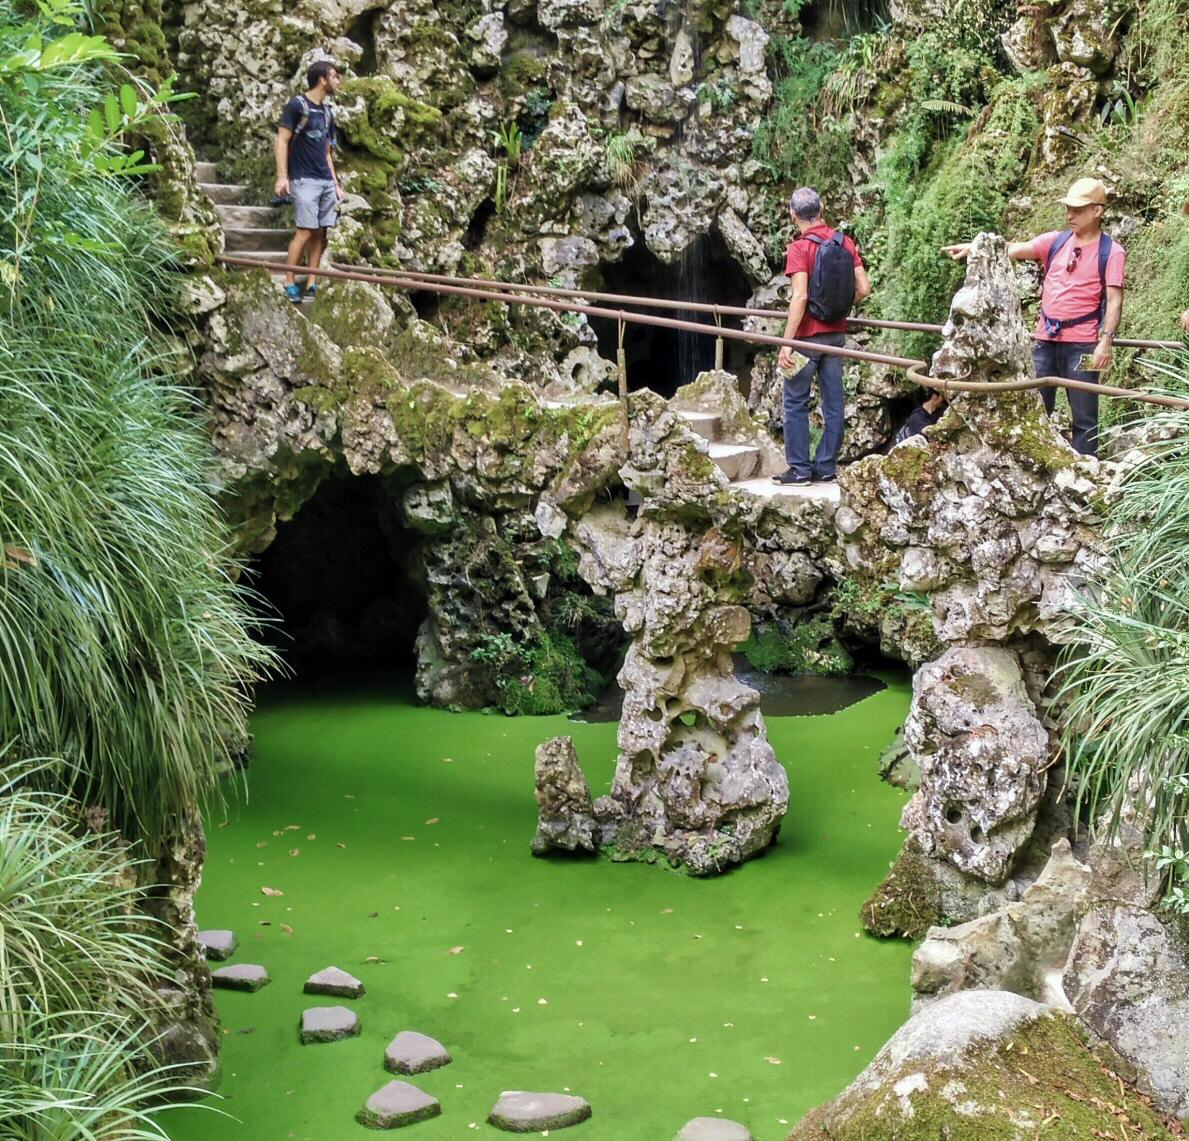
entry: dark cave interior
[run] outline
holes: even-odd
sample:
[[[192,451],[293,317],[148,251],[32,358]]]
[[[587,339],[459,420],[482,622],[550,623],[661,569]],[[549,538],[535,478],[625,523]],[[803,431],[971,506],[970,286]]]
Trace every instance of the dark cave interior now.
[[[380,477],[335,475],[326,479],[290,521],[278,524],[276,539],[251,565],[250,585],[266,598],[279,616],[272,638],[299,677],[328,674],[346,667],[376,668],[388,673],[412,674],[416,633],[427,612],[423,585],[418,581],[415,537],[399,524],[392,490]]]
[[[737,306],[745,306],[752,290],[748,280],[730,254],[716,228],[693,242],[679,261],[667,266],[638,239],[626,252],[622,260],[600,266],[599,280],[590,284],[606,292]],[[624,338],[629,390],[648,388],[667,398],[701,372],[714,367],[715,337],[694,332],[637,324],[627,324]],[[724,344],[724,368],[741,376],[747,376],[756,347],[728,339]],[[618,323],[610,318],[590,318],[590,322],[598,337],[600,355],[615,361],[618,344]],[[713,316],[682,310],[649,310],[651,314],[715,326]],[[738,328],[738,319],[725,319],[724,324]]]

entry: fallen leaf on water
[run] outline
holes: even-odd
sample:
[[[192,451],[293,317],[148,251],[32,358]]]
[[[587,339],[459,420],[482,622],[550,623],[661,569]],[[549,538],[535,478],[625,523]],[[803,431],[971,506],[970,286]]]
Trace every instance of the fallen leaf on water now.
[[[666,908],[661,910],[660,914],[672,914],[674,909],[670,908]]]
[[[274,830],[272,833],[273,836],[276,837],[280,836],[282,834],[281,830]]]
[[[377,918],[379,913],[377,912],[369,913],[368,918],[371,919]]]
[[[267,846],[268,841],[267,843],[266,839],[261,841],[257,842],[256,847],[259,849]]]
[[[443,763],[453,763],[454,758],[450,757],[445,757],[447,758],[443,758]]]
[[[773,1056],[766,1056],[765,1061],[769,1063],[774,1065],[778,1065],[782,1064],[781,1059]]]
[[[426,825],[435,825],[440,822],[439,818],[431,818],[425,821]]]
[[[307,835],[307,840],[312,841],[317,839],[316,834],[311,833]]]
[[[289,850],[289,857],[296,857],[300,855],[300,848],[294,848]]]
[[[217,824],[217,828],[224,828],[228,826],[229,821],[224,821]]]
[[[293,929],[290,925],[282,923],[280,926],[283,933],[287,935],[293,935]]]
[[[283,831],[296,831],[300,830],[300,825],[296,824],[290,824],[283,829]]]
[[[281,890],[266,886],[262,886],[260,890],[263,895],[271,897],[276,897],[283,896],[283,891]]]
[[[252,1034],[255,1030],[255,1027],[248,1026],[250,1027],[242,1027],[235,1030],[234,1033],[242,1035]]]
[[[447,953],[454,955],[461,954],[464,949],[463,945],[457,945],[449,948]]]
[[[354,794],[344,794],[344,798],[347,799],[354,799]]]
[[[336,846],[341,849],[345,849],[347,845],[342,842],[338,842],[337,841]]]
[[[411,841],[415,840],[415,836],[409,835],[400,837],[404,841]]]
[[[374,963],[381,964],[386,963],[387,960],[377,956],[367,956],[364,961],[366,963]]]

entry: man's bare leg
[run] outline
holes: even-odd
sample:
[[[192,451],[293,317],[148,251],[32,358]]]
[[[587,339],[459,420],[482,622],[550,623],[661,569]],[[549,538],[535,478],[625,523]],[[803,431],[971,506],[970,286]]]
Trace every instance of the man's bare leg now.
[[[309,232],[310,237],[307,249],[306,265],[310,268],[317,269],[320,265],[326,246],[326,236],[327,232],[325,226]],[[307,289],[312,285],[317,284],[317,276],[309,276],[307,280]]]
[[[312,236],[316,231],[298,228],[289,244],[286,261],[289,270],[285,279],[285,285],[296,284],[296,269],[300,266],[302,255],[310,241]]]

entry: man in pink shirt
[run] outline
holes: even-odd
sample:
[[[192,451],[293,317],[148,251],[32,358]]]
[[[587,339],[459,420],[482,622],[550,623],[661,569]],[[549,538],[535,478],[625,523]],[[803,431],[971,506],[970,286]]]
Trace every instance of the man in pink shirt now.
[[[1106,189],[1100,181],[1088,178],[1075,181],[1062,201],[1066,208],[1067,230],[1043,233],[1029,241],[1008,244],[1009,258],[1037,260],[1045,267],[1039,319],[1035,335],[1034,362],[1036,375],[1095,381],[1112,363],[1112,343],[1120,323],[1126,252],[1100,229],[1106,201]],[[1081,454],[1097,455],[1098,395],[1067,388],[1073,424],[1072,446]],[[969,243],[945,247],[944,251],[957,260],[965,259],[970,249]],[[1055,388],[1041,389],[1042,402],[1051,414],[1055,403]]]

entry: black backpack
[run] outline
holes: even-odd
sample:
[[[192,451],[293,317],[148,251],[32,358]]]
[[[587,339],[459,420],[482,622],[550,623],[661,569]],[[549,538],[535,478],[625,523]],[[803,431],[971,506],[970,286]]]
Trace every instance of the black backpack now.
[[[817,249],[808,289],[808,312],[818,321],[833,322],[843,320],[849,315],[855,300],[854,258],[844,245],[842,234],[835,231],[826,239],[813,235],[804,235]]]

